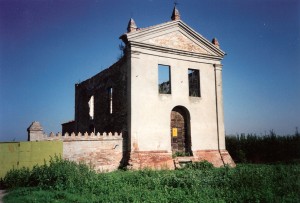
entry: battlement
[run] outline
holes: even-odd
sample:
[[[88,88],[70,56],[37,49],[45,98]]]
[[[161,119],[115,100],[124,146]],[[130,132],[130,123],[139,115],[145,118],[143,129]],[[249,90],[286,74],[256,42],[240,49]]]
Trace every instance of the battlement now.
[[[82,133],[74,133],[74,132],[70,134],[66,133],[62,135],[61,133],[56,133],[56,134],[52,132],[48,135],[43,132],[43,129],[39,122],[35,121],[29,126],[28,130],[27,128],[28,134],[28,141],[44,141],[48,140],[49,141],[53,140],[72,141],[81,141],[79,140],[86,141],[94,141],[115,140],[119,140],[123,139],[122,134],[123,133],[111,132],[107,133],[105,132],[101,134],[102,133],[93,133],[95,132],[89,133],[88,132]]]
[[[49,135],[42,133],[44,134],[41,134],[37,137],[36,135],[32,136],[29,135],[29,141],[50,141],[54,140],[69,141],[77,141],[81,140],[90,141],[95,141],[112,140],[116,140],[123,139],[122,137],[122,133],[116,133],[118,132],[112,133],[111,132],[107,133],[105,132],[101,134],[99,132],[95,134],[94,132],[90,133],[90,134],[86,132],[84,133],[74,133],[74,132],[70,134],[69,133],[65,133],[63,136],[61,133],[56,133],[51,132]]]
[[[99,132],[97,133],[92,132],[90,134],[86,132],[84,133],[74,133],[74,132],[70,134],[68,133],[66,133],[63,135],[60,133],[55,134],[51,132],[49,135],[45,134],[44,133],[43,140],[56,140],[69,141],[88,140],[114,140],[123,139],[122,137],[122,133],[116,133],[118,132],[113,133],[111,132],[107,133],[105,132],[101,134]]]

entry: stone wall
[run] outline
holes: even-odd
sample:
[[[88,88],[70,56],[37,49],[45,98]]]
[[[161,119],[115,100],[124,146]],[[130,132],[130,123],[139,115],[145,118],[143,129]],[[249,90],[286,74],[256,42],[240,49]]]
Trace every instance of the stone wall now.
[[[75,121],[71,121],[61,124],[62,126],[62,134],[76,132],[76,130]]]
[[[75,120],[76,132],[106,132],[104,131],[122,132],[127,131],[127,115],[128,111],[127,98],[127,62],[126,57],[124,57],[110,67],[104,70],[87,80],[75,85]],[[93,95],[93,112],[90,111],[89,101]],[[112,94],[108,91],[112,88]],[[93,116],[90,116],[92,112]]]
[[[194,156],[194,157],[193,161],[196,162],[204,161],[204,160],[208,161],[214,165],[216,167],[220,167],[226,165],[228,165],[232,167],[235,167],[235,164],[228,152],[227,150],[200,150],[193,152]]]
[[[130,169],[137,170],[150,168],[151,169],[174,169],[174,164],[171,152],[163,151],[136,151],[130,153],[130,157],[129,164],[128,168]]]
[[[128,152],[124,142],[123,135],[122,133],[84,133],[66,133],[63,135],[60,133],[55,134],[51,132],[49,136],[43,132],[39,122],[33,122],[28,130],[29,141],[62,141],[63,149],[62,157],[69,160],[86,163],[99,172],[106,172],[116,170],[120,167],[127,166],[128,169],[138,170],[147,168],[156,169],[174,169],[180,166],[181,163],[192,162],[197,162],[205,160],[211,162],[214,166],[219,167],[227,164],[228,165],[234,167],[235,164],[226,150],[201,150],[193,151],[193,156],[172,158],[172,153],[166,150],[144,151],[139,151],[137,147],[133,148],[133,151]]]
[[[189,162],[196,162],[207,161],[211,163],[216,167],[221,167],[227,165],[231,167],[235,167],[235,164],[231,157],[227,151],[227,150],[200,150],[193,152],[193,156],[179,157],[172,158],[172,153],[168,153],[167,151],[135,151],[130,153],[129,165],[128,166],[129,169],[138,170],[147,168],[156,169],[169,169],[181,168],[185,164]]]
[[[123,154],[122,153],[122,139],[113,139],[109,140],[92,140],[86,141],[82,140],[74,141],[63,141],[63,155],[64,159],[70,160],[78,162],[83,162],[89,165],[94,169],[99,172],[106,172],[116,170],[120,167]]]
[[[116,170],[122,165],[123,151],[123,141],[122,134],[114,133],[115,134],[109,133],[98,134],[90,133],[91,134],[85,133],[83,134],[79,133],[77,134],[73,133],[69,134],[67,133],[63,136],[59,133],[55,135],[53,133],[49,136],[45,136],[45,140],[51,141],[52,140],[63,140],[63,158],[65,159],[74,161],[78,163],[85,163],[93,168],[99,172],[106,172]]]
[[[123,140],[122,133],[86,133],[66,133],[63,135],[60,133],[55,134],[51,132],[49,136],[43,132],[41,125],[37,122],[33,122],[28,129],[28,133],[29,141],[62,141],[63,145],[63,150],[62,157],[65,159],[74,161],[78,163],[85,163],[93,168],[99,172],[104,172],[116,170],[123,165]]]

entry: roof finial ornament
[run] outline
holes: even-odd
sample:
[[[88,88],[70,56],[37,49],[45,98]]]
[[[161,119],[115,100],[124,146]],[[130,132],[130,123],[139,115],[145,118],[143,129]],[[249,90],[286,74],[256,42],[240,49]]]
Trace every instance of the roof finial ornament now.
[[[174,7],[171,18],[173,21],[176,20],[180,20],[180,16],[179,12],[176,7],[178,5],[177,1],[174,1]]]
[[[212,42],[216,47],[220,48],[220,45],[217,39],[218,38],[214,38],[213,37]]]
[[[137,29],[137,27],[135,21],[134,22],[133,18],[130,18],[127,28],[127,32],[130,32],[138,30]]]

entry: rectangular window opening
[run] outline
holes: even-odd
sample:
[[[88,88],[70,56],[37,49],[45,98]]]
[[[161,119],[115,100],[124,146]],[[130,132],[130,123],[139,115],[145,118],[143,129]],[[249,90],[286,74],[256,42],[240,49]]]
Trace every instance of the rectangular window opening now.
[[[199,70],[193,69],[188,69],[188,73],[189,87],[189,96],[194,97],[200,97],[200,77]]]
[[[112,114],[113,112],[113,88],[111,87],[112,88],[108,88],[108,92],[109,106],[109,113]]]
[[[158,89],[160,94],[171,94],[171,79],[170,70],[170,66],[164,65],[158,65]]]
[[[90,98],[89,103],[88,101],[89,109],[89,115],[91,120],[95,119],[94,118],[94,98],[93,94]]]

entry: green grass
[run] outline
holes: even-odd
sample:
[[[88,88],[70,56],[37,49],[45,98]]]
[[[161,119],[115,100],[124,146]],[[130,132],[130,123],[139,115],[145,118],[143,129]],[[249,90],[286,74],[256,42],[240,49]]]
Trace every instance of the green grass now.
[[[181,170],[170,171],[166,170],[158,171],[145,170],[139,171],[119,171],[108,173],[97,174],[87,166],[55,158],[47,165],[36,167],[31,171],[24,169],[10,171],[2,181],[2,183],[6,188],[10,188],[10,192],[4,199],[4,203],[17,202],[97,202],[211,202],[300,202],[300,164],[295,164],[283,165],[279,164],[275,165],[238,164],[236,168],[214,168],[208,163],[194,163]]]

